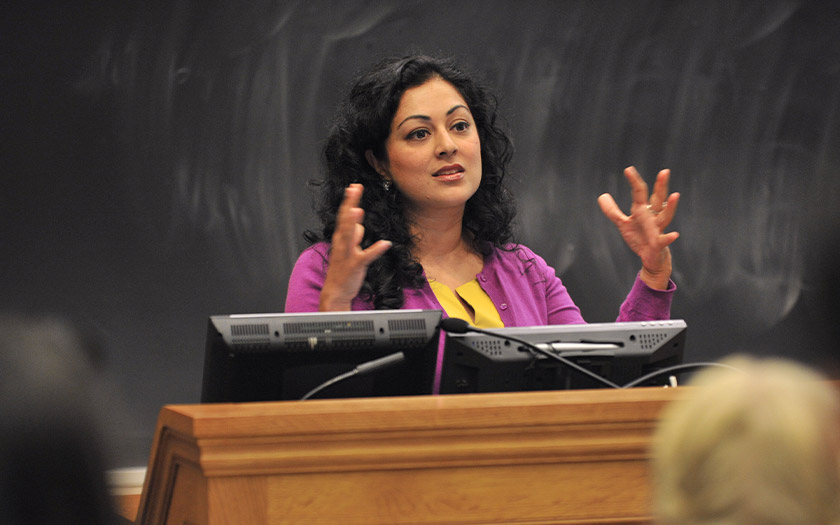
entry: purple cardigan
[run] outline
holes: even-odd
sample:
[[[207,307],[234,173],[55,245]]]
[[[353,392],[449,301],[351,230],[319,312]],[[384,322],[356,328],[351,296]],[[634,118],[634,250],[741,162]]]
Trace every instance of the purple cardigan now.
[[[506,327],[585,323],[579,309],[574,303],[552,267],[527,247],[520,245],[508,247],[513,251],[495,250],[485,258],[483,270],[476,276],[481,287],[490,297]],[[329,244],[322,241],[306,249],[299,257],[291,273],[285,307],[286,312],[318,312],[320,292],[326,276]],[[672,281],[666,291],[652,290],[637,277],[619,312],[617,322],[668,319],[675,286]],[[404,309],[428,309],[443,310],[429,284],[425,283],[421,289],[405,289]],[[438,394],[444,347],[440,344],[433,392]],[[352,310],[373,310],[372,303],[357,296],[352,302]]]

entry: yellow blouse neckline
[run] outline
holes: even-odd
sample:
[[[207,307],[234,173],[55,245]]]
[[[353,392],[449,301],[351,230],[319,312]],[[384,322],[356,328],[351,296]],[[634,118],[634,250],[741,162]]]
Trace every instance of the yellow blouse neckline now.
[[[495,306],[490,298],[480,285],[476,278],[458,287],[454,290],[439,282],[429,279],[428,281],[437,299],[449,317],[462,319],[479,328],[502,328],[504,325]],[[461,301],[467,303],[473,310],[475,317],[475,321],[472,320],[468,312]]]

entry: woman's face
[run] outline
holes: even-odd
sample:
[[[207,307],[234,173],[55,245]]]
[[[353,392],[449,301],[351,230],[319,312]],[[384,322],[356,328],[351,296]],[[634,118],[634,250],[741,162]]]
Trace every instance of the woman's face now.
[[[377,160],[370,152],[366,153],[368,160],[383,177],[392,181],[407,200],[412,211],[421,213],[439,210],[463,209],[466,202],[478,189],[482,175],[480,139],[471,112],[460,93],[448,82],[439,78],[433,78],[423,84],[405,91],[392,122],[389,136],[386,141],[387,160]]]

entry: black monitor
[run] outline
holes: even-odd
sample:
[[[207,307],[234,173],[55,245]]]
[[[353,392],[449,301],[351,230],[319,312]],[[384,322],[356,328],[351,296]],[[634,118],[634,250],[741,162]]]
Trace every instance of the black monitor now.
[[[439,340],[440,310],[389,310],[384,311],[218,315],[209,317],[201,398],[201,402],[241,402],[295,400],[300,399],[320,385],[352,370],[358,365],[399,352],[403,352],[404,360],[397,364],[368,374],[353,377],[325,388],[313,397],[324,398],[338,398],[428,394],[432,392]]]
[[[681,319],[649,322],[604,323],[496,329],[486,331],[494,334],[480,333],[446,334],[440,394],[602,388],[604,384],[562,363],[524,345],[505,339],[501,336],[510,336],[538,346],[589,370],[615,384],[622,386],[654,371],[682,364],[687,324]],[[663,376],[644,384],[663,384],[669,378]]]

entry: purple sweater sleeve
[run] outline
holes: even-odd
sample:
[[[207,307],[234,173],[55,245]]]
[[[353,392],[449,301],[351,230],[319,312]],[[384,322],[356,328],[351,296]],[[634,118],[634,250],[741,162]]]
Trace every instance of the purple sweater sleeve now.
[[[289,281],[285,306],[285,312],[289,313],[302,312],[317,312],[319,308],[320,293],[326,276],[328,246],[324,243],[318,243],[308,248],[301,253],[292,270]]]
[[[649,287],[637,276],[632,288],[620,308],[617,322],[660,320],[670,319],[670,309],[676,286],[671,280],[666,290],[656,290]]]
[[[508,251],[497,251],[485,261],[485,268],[479,276],[479,280],[498,309],[505,326],[529,326],[583,323],[584,319],[555,270],[541,257],[525,246],[519,245]],[[669,319],[675,285],[671,281],[666,291],[652,290],[637,277],[632,288],[620,308],[617,322]]]
[[[327,273],[329,250],[329,244],[325,242],[320,242],[309,247],[301,253],[292,270],[289,281],[285,306],[285,312],[289,313],[302,312],[315,312],[319,311],[320,295]],[[373,309],[373,305],[357,296],[352,302],[351,310],[356,311]]]
[[[676,287],[673,281],[669,281],[668,289],[663,291],[650,288],[637,276],[629,293],[620,307],[616,322],[633,322],[669,319],[672,300]],[[584,322],[579,310],[570,297],[565,287],[557,276],[555,270],[540,257],[526,247],[521,247],[528,260],[533,261],[535,267],[545,280],[545,292],[548,317],[548,324],[561,324],[580,323]]]

